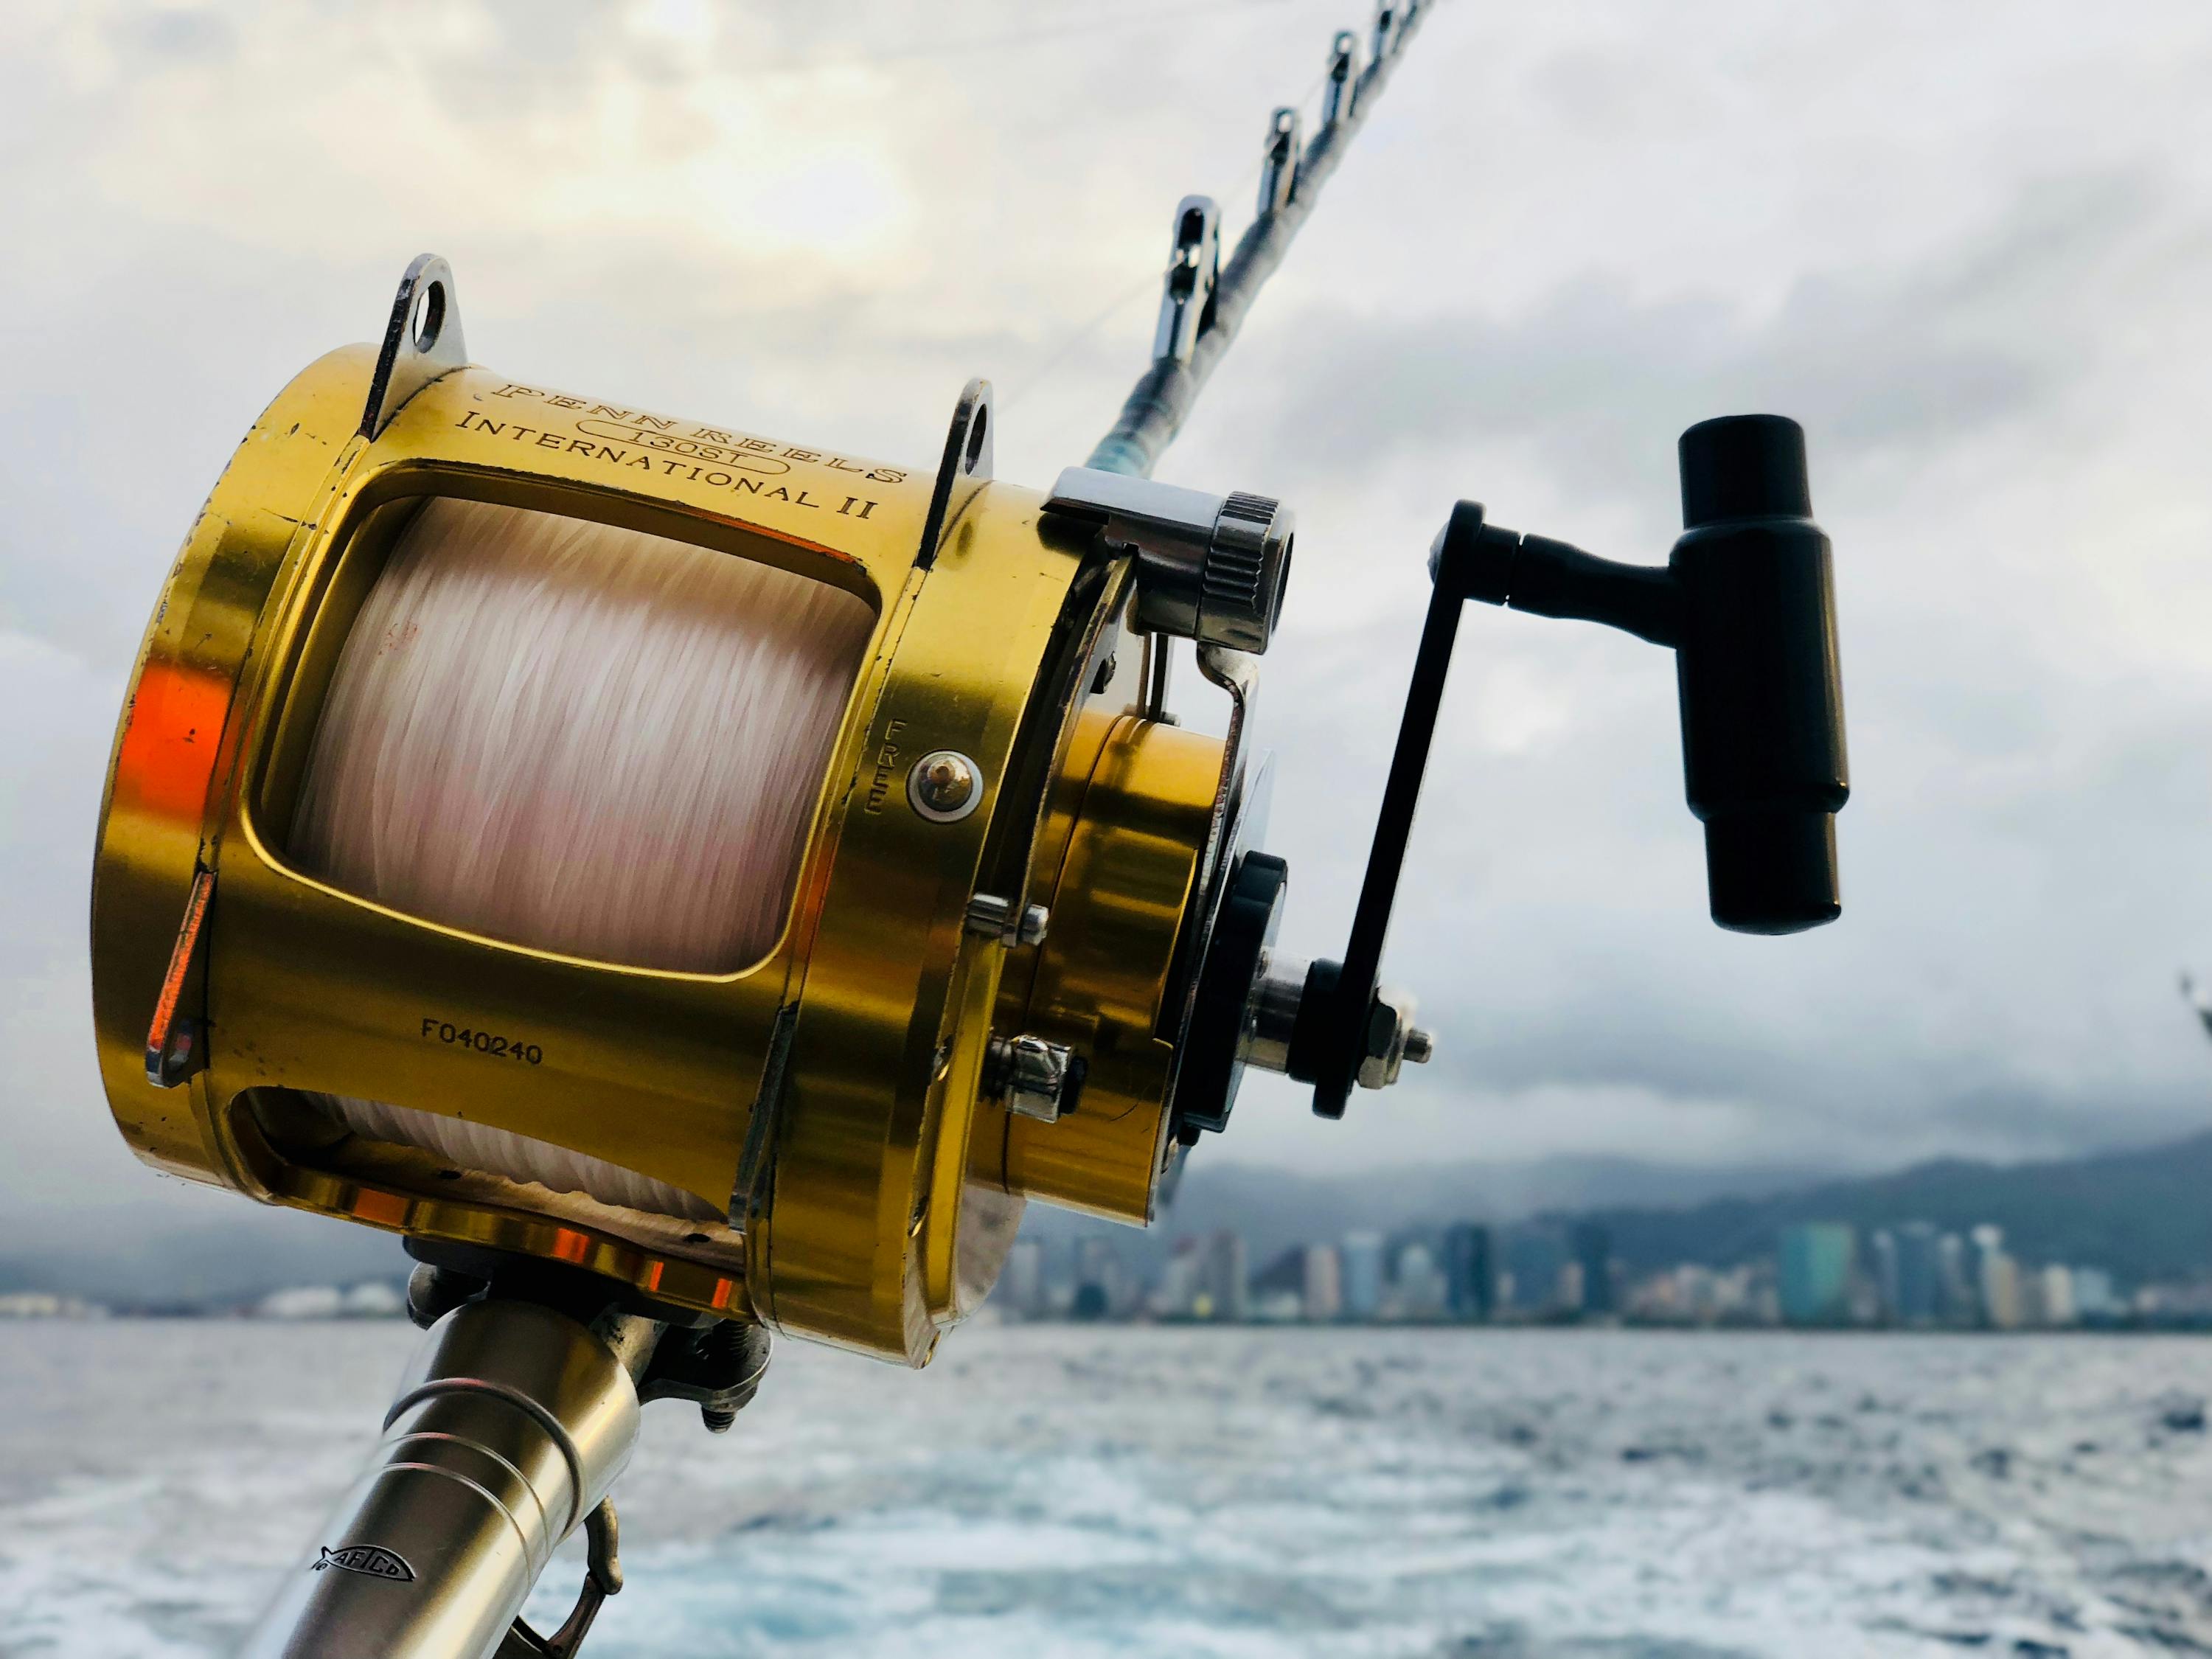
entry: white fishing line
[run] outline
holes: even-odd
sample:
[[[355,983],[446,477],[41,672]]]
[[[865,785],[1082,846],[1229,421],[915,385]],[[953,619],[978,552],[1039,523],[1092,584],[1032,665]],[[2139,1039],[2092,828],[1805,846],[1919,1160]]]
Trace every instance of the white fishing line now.
[[[288,850],[311,874],[403,912],[514,943],[631,966],[706,972],[733,970],[765,955],[780,934],[798,877],[806,830],[873,617],[865,603],[841,590],[753,561],[633,531],[484,503],[440,497],[428,502],[397,541],[343,646],[313,744]],[[359,1134],[428,1147],[459,1164],[661,1213],[699,1213],[690,1194],[543,1142],[428,1112],[331,1097],[331,1108]]]

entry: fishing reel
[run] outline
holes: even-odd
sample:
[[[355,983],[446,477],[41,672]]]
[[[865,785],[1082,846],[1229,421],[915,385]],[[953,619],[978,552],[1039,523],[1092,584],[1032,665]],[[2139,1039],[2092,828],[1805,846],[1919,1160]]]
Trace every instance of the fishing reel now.
[[[158,604],[119,727],[99,840],[94,903],[94,999],[103,1077],[119,1128],[142,1158],[171,1172],[407,1234],[422,1253],[481,1249],[585,1267],[672,1309],[745,1319],[914,1364],[988,1291],[1030,1197],[1142,1224],[1180,1147],[1172,1131],[1186,1043],[1246,805],[1246,743],[1182,730],[1156,702],[1171,633],[1229,652],[1266,646],[1291,551],[1289,515],[1261,499],[1146,489],[1173,511],[1140,523],[993,481],[988,389],[967,389],[933,474],[521,384],[467,364],[452,272],[428,256],[409,269],[382,345],[331,353],[278,394],[217,483]],[[794,815],[799,848],[787,906],[757,958],[685,972],[518,941],[376,895],[310,858],[297,831],[304,786],[348,651],[407,653],[416,623],[356,642],[355,628],[413,526],[455,501],[622,528],[817,583],[865,609],[864,636]],[[479,1162],[435,1134],[380,1135],[319,1108],[336,1099],[465,1127]],[[515,1163],[553,1148],[678,1200],[608,1201],[609,1186]],[[495,766],[499,745],[453,715],[441,744]],[[518,662],[517,698],[552,695]]]
[[[1616,566],[1456,508],[1433,550],[1434,594],[1351,940],[1341,959],[1293,964],[1277,947],[1289,872],[1258,846],[1249,708],[1293,562],[1292,518],[1278,502],[1075,467],[1044,495],[994,479],[988,388],[967,388],[933,474],[519,383],[467,363],[452,272],[428,256],[409,269],[382,345],[331,353],[277,395],[219,480],[155,611],[118,734],[95,867],[93,967],[101,1069],[118,1125],[139,1156],[170,1172],[410,1235],[422,1253],[477,1249],[588,1268],[668,1309],[746,1320],[915,1364],[988,1292],[1029,1198],[1142,1225],[1190,1146],[1226,1127],[1243,1069],[1258,1065],[1310,1083],[1324,1115],[1431,1052],[1407,1002],[1379,989],[1382,945],[1460,610],[1469,599],[1611,623],[1677,649],[1691,805],[1705,821],[1715,919],[1732,928],[1787,932],[1837,914],[1832,822],[1845,790],[1826,543],[1811,522],[1798,430],[1773,416],[1707,422],[1682,439],[1686,532],[1666,570]],[[866,612],[793,821],[801,830],[786,905],[757,958],[682,970],[532,944],[386,899],[308,858],[297,830],[304,781],[348,653],[405,651],[408,637],[354,638],[410,524],[457,501],[631,530],[825,586]],[[1166,708],[1168,651],[1184,640],[1233,711],[1223,738],[1184,730]],[[511,1165],[512,1150],[558,1152],[638,1178],[666,1202]],[[433,732],[439,754],[495,755],[481,732]],[[465,1128],[473,1140],[376,1130],[398,1120]],[[332,1098],[395,1110],[333,1121]],[[550,695],[517,660],[514,697]]]

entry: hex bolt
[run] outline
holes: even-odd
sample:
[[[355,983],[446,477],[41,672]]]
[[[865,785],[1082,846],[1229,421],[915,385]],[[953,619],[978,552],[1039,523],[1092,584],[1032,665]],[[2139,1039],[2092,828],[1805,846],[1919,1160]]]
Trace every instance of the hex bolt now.
[[[1379,1090],[1397,1083],[1402,1064],[1412,1058],[1417,1036],[1426,1045],[1427,1036],[1413,1025],[1414,1006],[1413,998],[1402,991],[1384,988],[1378,989],[1370,1010],[1364,1057],[1355,1077],[1359,1087]]]

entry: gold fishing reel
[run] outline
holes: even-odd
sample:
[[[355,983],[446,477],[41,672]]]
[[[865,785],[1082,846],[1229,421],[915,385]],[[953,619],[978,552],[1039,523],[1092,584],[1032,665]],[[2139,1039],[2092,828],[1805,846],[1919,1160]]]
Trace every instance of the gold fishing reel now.
[[[1834,818],[1848,795],[1829,546],[1812,516],[1803,432],[1765,414],[1700,422],[1679,444],[1685,532],[1663,567],[1621,564],[1490,522],[1462,501],[1435,539],[1431,595],[1343,959],[1296,962],[1275,946],[1288,872],[1249,842],[1263,793],[1246,752],[1257,657],[1271,637],[1290,567],[1290,516],[1274,501],[1072,467],[1045,494],[994,481],[988,387],[971,383],[933,475],[516,382],[466,363],[452,275],[427,255],[403,280],[381,349],[342,349],[309,367],[268,408],[219,480],[166,586],[142,650],[111,763],[94,875],[93,989],[103,1078],[118,1126],[156,1167],[286,1204],[399,1231],[437,1252],[568,1263],[625,1284],[659,1307],[757,1322],[917,1364],[990,1290],[1030,1197],[1143,1225],[1188,1147],[1225,1126],[1243,1069],[1272,1068],[1312,1086],[1315,1110],[1341,1117],[1354,1088],[1382,1089],[1431,1054],[1408,999],[1382,986],[1384,945],[1461,614],[1472,601],[1597,621],[1674,653],[1687,799],[1703,824],[1712,918],[1754,934],[1832,921],[1839,913]],[[529,937],[438,907],[323,856],[333,816],[408,837],[420,797],[374,787],[335,810],[325,731],[386,653],[404,678],[426,653],[408,624],[367,624],[428,526],[502,514],[842,612],[854,642],[842,680],[813,681],[817,745],[774,697],[720,728],[670,703],[672,670],[431,617],[450,662],[485,671],[449,707],[415,689],[399,749],[453,795],[492,794],[506,732],[619,715],[546,811],[523,884],[555,916],[623,913],[640,878],[680,915],[726,901],[670,874],[680,838],[619,787],[628,749],[659,745],[676,792],[693,753],[767,738],[796,788],[771,905],[746,960],[652,958]],[[1173,353],[1158,359],[1093,458],[1143,465],[1191,372]],[[1228,696],[1225,738],[1182,728],[1164,707],[1174,641],[1191,641],[1203,676]],[[630,834],[616,861],[561,863],[562,808],[613,797]],[[626,562],[591,566],[604,590],[639,574]]]
[[[993,479],[988,387],[969,386],[933,474],[521,383],[467,363],[451,270],[427,255],[409,268],[380,348],[343,348],[310,365],[268,406],[222,473],[166,583],[142,647],[112,754],[94,871],[93,965],[100,1068],[117,1123],[137,1155],[167,1171],[448,1246],[477,1246],[587,1267],[667,1305],[757,1322],[915,1364],[989,1291],[1030,1197],[1143,1224],[1195,1125],[1218,1126],[1248,1044],[1241,1032],[1282,888],[1280,865],[1240,858],[1249,786],[1244,712],[1290,562],[1290,517],[1272,502],[1072,469],[1050,496]],[[313,871],[295,844],[302,777],[342,652],[398,538],[434,498],[457,498],[642,532],[830,585],[865,604],[873,621],[810,806],[790,908],[772,950],[726,971],[677,971],[524,945],[378,902]],[[311,1103],[349,1097],[463,1121],[636,1173],[700,1201],[684,1216],[621,1205],[344,1129]],[[1202,670],[1232,698],[1225,741],[1182,729],[1163,707],[1168,639],[1196,641]],[[1228,998],[1206,984],[1219,943],[1236,958]]]

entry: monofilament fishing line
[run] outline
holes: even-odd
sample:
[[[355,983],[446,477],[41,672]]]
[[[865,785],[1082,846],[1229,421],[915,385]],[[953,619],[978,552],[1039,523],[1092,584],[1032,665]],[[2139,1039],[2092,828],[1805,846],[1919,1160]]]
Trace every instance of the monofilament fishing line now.
[[[426,503],[396,543],[346,639],[314,737],[289,849],[300,866],[333,885],[407,914],[514,944],[630,966],[707,974],[742,969],[772,949],[790,908],[808,823],[873,617],[864,602],[836,588],[757,562],[644,532],[477,501],[438,497]],[[616,1166],[502,1130],[400,1105],[328,1096],[329,1107],[357,1134],[428,1148],[460,1165],[663,1214],[713,1215],[719,1206]]]

